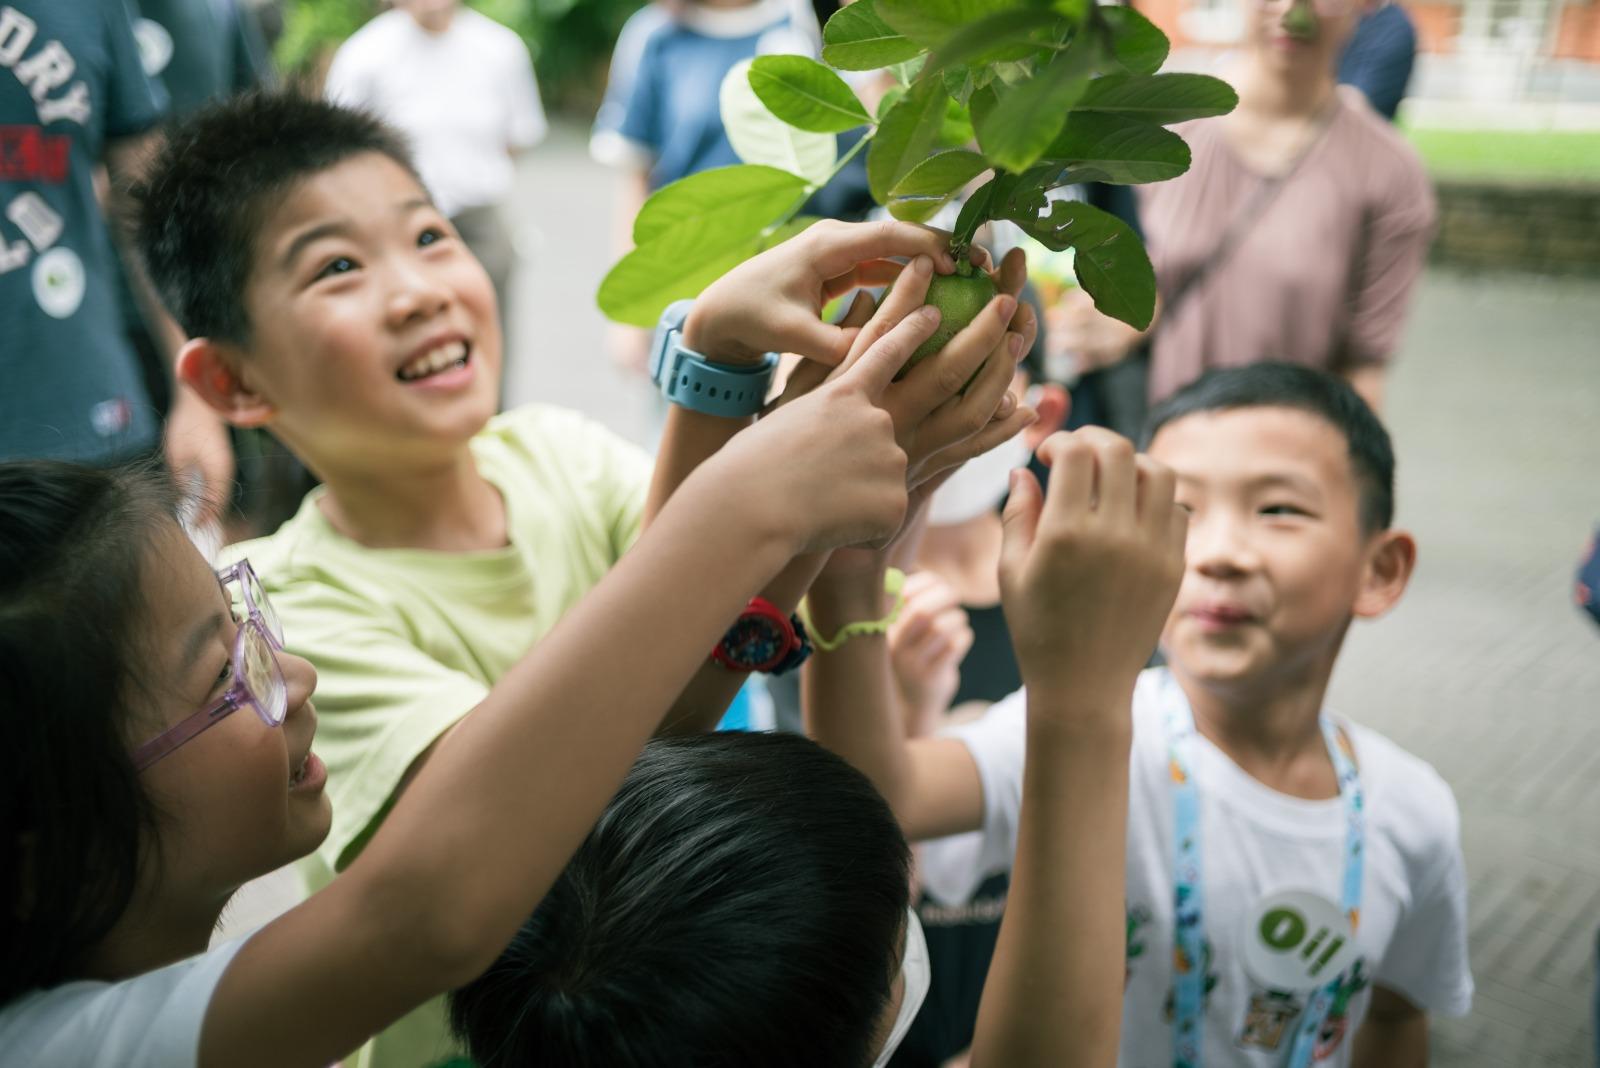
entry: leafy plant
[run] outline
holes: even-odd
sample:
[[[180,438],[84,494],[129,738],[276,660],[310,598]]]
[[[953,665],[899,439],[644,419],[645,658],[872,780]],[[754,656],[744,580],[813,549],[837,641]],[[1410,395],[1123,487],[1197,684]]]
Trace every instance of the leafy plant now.
[[[1051,250],[1073,249],[1076,278],[1101,311],[1142,329],[1150,324],[1155,302],[1155,275],[1137,235],[1118,218],[1083,203],[1049,196],[1050,190],[1085,181],[1131,184],[1165,180],[1185,172],[1191,160],[1187,144],[1166,125],[1229,112],[1238,98],[1224,82],[1202,75],[1158,72],[1169,46],[1160,30],[1130,7],[1101,7],[1090,0],[857,0],[834,15],[825,26],[823,59],[839,71],[892,70],[898,80],[872,116],[834,68],[800,56],[765,56],[736,68],[722,86],[723,118],[744,164],[694,174],[658,190],[642,208],[634,227],[635,249],[617,263],[599,288],[599,305],[614,320],[649,326],[670,301],[692,296],[736,263],[804,228],[811,221],[798,214],[806,200],[863,150],[871,195],[896,218],[923,223],[982,177],[961,208],[950,242],[958,264],[984,222],[1007,219]],[[836,158],[835,135],[864,126],[865,134],[843,158]]]

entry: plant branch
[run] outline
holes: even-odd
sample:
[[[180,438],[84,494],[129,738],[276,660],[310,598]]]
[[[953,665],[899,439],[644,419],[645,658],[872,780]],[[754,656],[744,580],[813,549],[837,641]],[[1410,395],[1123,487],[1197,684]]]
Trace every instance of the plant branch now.
[[[874,126],[839,159],[826,177],[820,182],[813,185],[808,184],[805,190],[783,214],[762,231],[761,237],[765,238],[789,223],[812,196],[831,182],[857,154],[865,148],[875,135],[878,127]]]

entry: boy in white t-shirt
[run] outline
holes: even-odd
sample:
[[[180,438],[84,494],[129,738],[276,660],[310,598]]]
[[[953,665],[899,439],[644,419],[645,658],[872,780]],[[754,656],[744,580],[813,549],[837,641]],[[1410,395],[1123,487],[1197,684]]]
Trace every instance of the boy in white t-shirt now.
[[[1380,735],[1328,713],[1322,703],[1349,622],[1382,615],[1402,596],[1417,552],[1411,535],[1391,528],[1394,461],[1388,434],[1353,390],[1330,375],[1294,366],[1266,364],[1214,373],[1165,402],[1150,418],[1149,455],[1178,472],[1178,500],[1191,512],[1185,580],[1160,642],[1169,667],[1144,672],[1132,700],[1126,981],[1120,1063],[1126,1068],[1236,1064],[1258,1066],[1353,1065],[1374,1068],[1427,1063],[1428,1014],[1464,1015],[1473,994],[1466,949],[1466,887],[1455,798],[1433,768]],[[937,737],[893,745],[894,733],[846,721],[860,709],[809,708],[814,734],[870,773],[913,840],[981,831],[924,845],[923,888],[936,898],[958,899],[986,876],[1010,865],[1016,842],[1025,740],[1022,692],[994,705],[985,718]]]

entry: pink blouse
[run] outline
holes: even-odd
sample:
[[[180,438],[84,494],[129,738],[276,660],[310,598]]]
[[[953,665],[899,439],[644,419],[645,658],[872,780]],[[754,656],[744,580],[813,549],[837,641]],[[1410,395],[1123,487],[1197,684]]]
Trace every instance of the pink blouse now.
[[[1424,263],[1436,216],[1435,194],[1417,154],[1356,90],[1341,88],[1337,109],[1318,142],[1227,256],[1158,320],[1152,353],[1150,397],[1159,401],[1211,369],[1278,359],[1337,371],[1387,361],[1397,345],[1414,283]],[[1219,118],[1177,126],[1193,150],[1193,167],[1179,179],[1139,187],[1141,218],[1163,302],[1196,266],[1215,252],[1229,223],[1248,205],[1264,178],[1239,159],[1227,142]]]

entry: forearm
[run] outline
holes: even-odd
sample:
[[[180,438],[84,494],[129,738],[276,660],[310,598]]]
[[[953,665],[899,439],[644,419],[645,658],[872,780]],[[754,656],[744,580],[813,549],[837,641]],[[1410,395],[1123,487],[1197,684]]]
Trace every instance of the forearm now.
[[[740,688],[749,677],[747,673],[733,672],[710,660],[708,645],[706,660],[663,719],[657,733],[663,735],[680,735],[706,732],[715,728]],[[826,554],[809,554],[797,557],[761,591],[761,595],[785,613],[792,613],[827,559]]]
[[[886,638],[880,634],[854,638],[832,652],[816,651],[807,667],[802,687],[802,705],[807,734],[866,775],[888,802],[904,827],[911,770],[905,731],[891,689],[892,683]],[[873,574],[853,583],[819,582],[808,597],[808,606],[817,629],[829,637],[850,621],[880,618],[886,609],[881,578]]]
[[[1116,1063],[1125,963],[1125,850],[1130,736],[1126,708],[1046,712],[1038,707],[1045,695],[1029,694],[1027,753],[1017,851],[1005,916],[983,994],[973,1047],[975,1068],[1002,1066],[1109,1066]],[[1062,703],[1082,704],[1087,697],[1064,697]]]
[[[670,497],[698,466],[711,457],[754,420],[747,418],[726,418],[693,411],[675,404],[669,406],[646,501],[643,524],[647,529]]]
[[[682,691],[734,614],[781,567],[791,551],[777,526],[743,522],[703,523],[720,500],[720,488],[708,481],[684,489],[691,497],[662,513],[655,528],[493,689],[488,697],[440,744],[369,846],[342,879],[370,877],[391,889],[383,897],[417,911],[393,929],[412,932],[406,941],[443,945],[453,973],[438,980],[464,980],[488,964],[544,894],[607,803],[671,700]],[[614,660],[616,620],[627,620],[630,631],[650,638],[631,647],[625,670]]]

